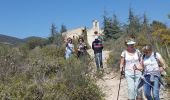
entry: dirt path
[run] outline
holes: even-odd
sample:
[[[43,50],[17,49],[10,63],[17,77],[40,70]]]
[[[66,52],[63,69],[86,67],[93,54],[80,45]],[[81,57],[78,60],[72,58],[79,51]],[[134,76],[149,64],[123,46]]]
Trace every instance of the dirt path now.
[[[105,95],[105,100],[116,100],[118,92],[118,88],[120,80],[119,77],[120,79],[120,75],[116,74],[118,73],[111,72],[107,74],[107,70],[110,68],[107,68],[106,62],[109,56],[110,51],[103,51],[103,59],[104,67],[103,65],[104,69],[104,75],[102,79],[97,80],[97,84],[101,89]],[[119,98],[119,100],[126,100],[127,98],[127,89],[126,89],[127,87],[125,79],[122,79],[120,91]],[[91,50],[88,50],[88,53],[93,57],[94,57],[93,50],[89,49]],[[95,67],[94,69],[96,69]]]
[[[117,75],[119,74],[113,72],[107,73],[109,71],[106,71],[110,69],[108,68],[107,67],[106,62],[109,56],[109,53],[111,52],[107,51],[103,51],[103,60],[104,66],[103,66],[105,71],[103,72],[105,72],[103,78],[98,80],[97,83],[97,84],[101,89],[105,95],[105,100],[115,100],[117,99],[118,89],[120,81],[120,75]],[[119,100],[126,100],[127,98],[127,92],[126,85],[127,87],[125,79],[122,79],[121,81],[121,85],[119,97]]]
[[[107,51],[103,51],[103,57],[104,67],[103,65],[105,72],[104,70],[104,75],[102,79],[98,79],[97,82],[97,84],[101,89],[105,95],[104,99],[107,100],[117,100],[118,90],[119,85],[120,81],[120,76],[117,72],[113,72],[107,73],[107,70],[109,70],[109,68],[107,68],[106,62],[109,56],[109,53],[111,52]],[[122,79],[121,82],[119,97],[119,100],[127,100],[127,84],[125,79]],[[170,98],[168,94],[167,95],[167,91],[162,91],[161,90],[160,95],[161,100],[170,100]],[[94,50],[90,50],[88,51],[89,53],[92,57],[94,56],[93,51]]]

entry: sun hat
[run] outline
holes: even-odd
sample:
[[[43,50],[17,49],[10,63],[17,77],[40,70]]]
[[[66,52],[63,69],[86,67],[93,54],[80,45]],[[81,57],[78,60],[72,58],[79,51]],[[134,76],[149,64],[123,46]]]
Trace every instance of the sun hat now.
[[[126,41],[127,46],[128,45],[135,44],[137,43],[133,40],[135,39],[130,39]]]
[[[100,38],[96,35],[95,38],[96,39]]]

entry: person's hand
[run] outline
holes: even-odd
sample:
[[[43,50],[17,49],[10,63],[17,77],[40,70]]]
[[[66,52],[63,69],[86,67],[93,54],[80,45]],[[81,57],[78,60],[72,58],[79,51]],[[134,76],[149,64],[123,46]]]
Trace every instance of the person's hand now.
[[[84,49],[87,49],[87,47],[88,46],[84,45]]]
[[[133,70],[140,70],[136,65],[136,63],[133,67]]]
[[[124,66],[120,67],[120,73],[121,75],[125,75],[125,73],[123,67]]]
[[[163,67],[159,67],[160,72],[162,73],[164,70],[164,68]]]
[[[126,74],[125,73],[122,69],[121,74],[122,76]]]

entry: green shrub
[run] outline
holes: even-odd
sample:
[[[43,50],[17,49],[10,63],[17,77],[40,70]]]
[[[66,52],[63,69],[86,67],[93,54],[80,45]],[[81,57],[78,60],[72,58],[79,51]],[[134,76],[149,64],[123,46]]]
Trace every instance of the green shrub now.
[[[54,46],[45,46],[41,48],[37,47],[31,50],[28,50],[27,46],[25,45],[18,48],[13,48],[5,46],[1,46],[0,49],[0,54],[2,55],[0,58],[0,65],[1,63],[0,69],[1,73],[0,74],[0,99],[11,100],[31,100],[35,99],[40,100],[48,100],[46,99],[55,100],[102,100],[103,98],[103,94],[102,93],[95,83],[90,77],[89,72],[91,71],[87,63],[88,59],[84,60],[77,59],[75,56],[72,57],[67,60],[65,60],[63,55],[64,51],[64,46],[59,48]]]
[[[46,39],[41,39],[37,38],[39,39],[32,39],[27,42],[28,47],[29,49],[33,49],[38,46],[42,47],[46,45],[48,42]]]

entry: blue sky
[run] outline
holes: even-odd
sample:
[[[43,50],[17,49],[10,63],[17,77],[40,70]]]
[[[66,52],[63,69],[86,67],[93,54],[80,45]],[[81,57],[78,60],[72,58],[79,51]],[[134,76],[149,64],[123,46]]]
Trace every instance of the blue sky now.
[[[3,34],[20,38],[24,38],[29,36],[33,36],[48,37],[50,34],[50,27],[53,22],[56,26],[59,31],[62,24],[66,25],[67,29],[77,28],[78,27],[82,26],[86,26],[90,28],[92,20],[97,19],[101,23],[103,22],[102,17],[105,9],[111,17],[112,14],[116,14],[118,18],[121,23],[126,23],[128,18],[128,11],[130,7],[132,8],[135,15],[137,15],[142,16],[145,12],[150,22],[151,20],[157,20],[169,25],[170,20],[167,16],[170,12],[170,1],[168,0],[114,0],[0,0],[0,34]]]

